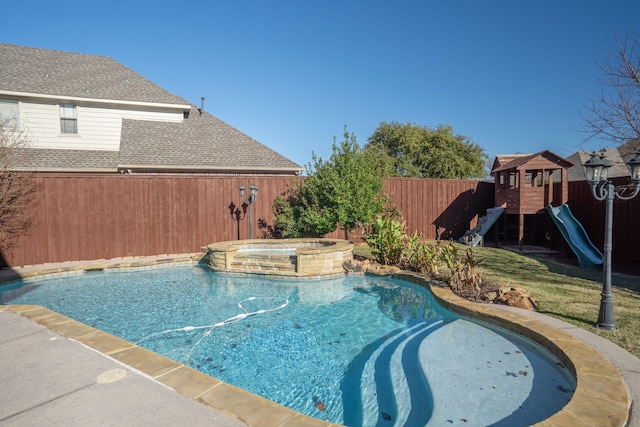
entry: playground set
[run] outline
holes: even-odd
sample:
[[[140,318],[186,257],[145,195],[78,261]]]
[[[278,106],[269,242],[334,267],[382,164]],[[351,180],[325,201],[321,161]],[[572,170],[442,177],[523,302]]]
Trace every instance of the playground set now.
[[[549,151],[543,151],[535,154],[500,155],[495,158],[492,169],[495,184],[495,207],[487,210],[487,215],[480,218],[475,228],[466,232],[460,241],[471,246],[483,244],[484,237],[492,228],[496,244],[500,245],[517,244],[521,252],[526,245],[548,248],[554,250],[563,250],[566,243],[576,255],[580,266],[584,268],[598,268],[603,262],[603,255],[592,243],[581,223],[576,219],[567,205],[568,195],[568,169],[574,164]]]

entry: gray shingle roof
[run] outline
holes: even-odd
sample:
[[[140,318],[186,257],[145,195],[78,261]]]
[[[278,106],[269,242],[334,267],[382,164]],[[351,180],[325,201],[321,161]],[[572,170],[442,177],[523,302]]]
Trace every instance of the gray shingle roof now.
[[[27,154],[22,157],[19,168],[37,171],[48,171],[57,172],[68,171],[113,172],[117,172],[118,152],[114,151],[82,150],[40,149],[29,149]]]
[[[199,114],[194,106],[191,115],[181,123],[133,120],[127,119],[123,120],[119,165],[124,168],[131,168],[143,166],[147,168],[192,168],[202,170],[255,170],[282,169],[291,172],[301,170],[300,166],[283,156],[208,113]]]
[[[188,105],[189,103],[182,98],[172,94],[112,59],[107,57],[58,51],[4,44],[0,44],[0,89],[10,91],[43,94],[45,95],[144,102]]]
[[[631,140],[625,144],[618,147],[619,154],[625,162],[628,162],[638,154],[640,154],[640,137]]]

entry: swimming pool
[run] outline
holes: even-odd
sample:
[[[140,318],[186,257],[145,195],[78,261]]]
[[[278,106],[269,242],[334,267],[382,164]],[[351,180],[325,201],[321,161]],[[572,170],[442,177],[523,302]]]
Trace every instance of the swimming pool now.
[[[501,330],[489,328],[442,309],[427,291],[412,283],[386,278],[356,277],[298,282],[260,277],[226,276],[195,267],[173,267],[122,273],[91,273],[3,286],[0,296],[2,303],[42,305],[167,356],[228,382],[317,418],[348,425],[424,425],[427,419],[430,425],[528,425],[552,415],[569,401],[576,384],[555,358],[530,343]]]

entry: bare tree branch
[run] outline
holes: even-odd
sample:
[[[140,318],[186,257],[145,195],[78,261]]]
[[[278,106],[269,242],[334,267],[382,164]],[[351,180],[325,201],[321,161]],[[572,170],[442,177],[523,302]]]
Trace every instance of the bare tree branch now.
[[[24,165],[28,162],[30,154],[28,147],[29,136],[27,131],[18,127],[14,127],[10,121],[0,119],[0,252],[7,253],[14,249],[17,239],[21,236],[28,235],[32,229],[35,204],[35,196],[38,186],[30,171],[24,169]]]
[[[590,105],[586,107],[587,111],[581,115],[583,122],[583,131],[588,134],[587,140],[596,137],[606,139],[617,145],[622,145],[634,140],[640,139],[640,41],[638,35],[633,34],[626,38],[623,44],[616,36],[617,51],[609,54],[609,58],[600,66],[605,76],[597,82],[606,88],[595,93]]]

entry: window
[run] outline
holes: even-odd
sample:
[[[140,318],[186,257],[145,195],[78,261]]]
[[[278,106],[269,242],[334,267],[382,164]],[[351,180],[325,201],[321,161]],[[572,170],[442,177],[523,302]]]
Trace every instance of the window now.
[[[527,170],[525,177],[525,183],[532,187],[540,187],[549,182],[547,178],[545,181],[545,170]]]
[[[510,188],[511,188],[515,189],[519,187],[519,172],[509,172],[509,176],[510,184],[509,182]]]
[[[0,125],[12,128],[19,128],[19,116],[18,101],[9,99],[0,99]]]
[[[60,104],[61,131],[62,133],[67,134],[77,134],[77,121],[76,106],[72,104]]]

